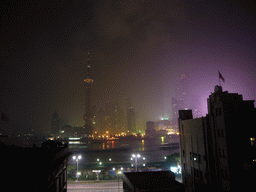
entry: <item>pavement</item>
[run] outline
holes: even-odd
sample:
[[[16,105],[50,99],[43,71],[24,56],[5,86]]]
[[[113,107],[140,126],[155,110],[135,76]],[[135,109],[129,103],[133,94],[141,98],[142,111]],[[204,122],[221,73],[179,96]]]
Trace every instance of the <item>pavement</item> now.
[[[79,182],[68,182],[67,187],[67,191],[70,192],[119,192],[123,191],[123,184],[121,180],[119,183],[119,188],[118,186],[118,182],[97,182],[92,183],[81,181],[77,181]]]

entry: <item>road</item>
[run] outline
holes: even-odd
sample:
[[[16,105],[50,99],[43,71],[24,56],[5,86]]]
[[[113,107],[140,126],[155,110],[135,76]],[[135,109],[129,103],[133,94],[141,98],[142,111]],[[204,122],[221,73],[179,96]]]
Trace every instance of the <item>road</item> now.
[[[118,182],[99,183],[89,183],[79,182],[77,183],[68,183],[67,187],[67,191],[70,192],[118,192]],[[123,191],[123,185],[121,181],[119,183],[119,192]]]

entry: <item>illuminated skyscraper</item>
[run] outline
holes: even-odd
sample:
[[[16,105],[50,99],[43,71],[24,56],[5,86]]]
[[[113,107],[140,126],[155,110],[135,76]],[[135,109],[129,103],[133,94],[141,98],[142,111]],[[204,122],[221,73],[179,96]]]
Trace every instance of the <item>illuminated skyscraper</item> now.
[[[86,79],[85,77],[84,81],[86,84],[86,99],[85,112],[84,116],[85,124],[83,127],[84,131],[84,136],[86,137],[90,137],[92,135],[93,127],[93,116],[91,106],[91,86],[93,82],[93,78],[92,80],[90,73],[91,71],[91,67],[90,63],[91,59],[88,52],[88,55],[86,63]]]

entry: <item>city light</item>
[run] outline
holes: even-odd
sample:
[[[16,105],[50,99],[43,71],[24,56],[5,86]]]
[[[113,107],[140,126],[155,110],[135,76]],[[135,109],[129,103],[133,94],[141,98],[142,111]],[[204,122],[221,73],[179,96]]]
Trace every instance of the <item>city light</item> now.
[[[96,172],[97,173],[101,172],[101,170],[92,170],[92,172]]]
[[[75,181],[78,181],[78,179],[81,174],[81,172],[78,172],[78,160],[82,159],[82,156],[81,155],[75,156],[75,155],[71,158],[74,158],[72,159],[77,161],[77,175],[76,173],[77,180]]]
[[[70,137],[69,140],[80,140],[80,138],[78,137]]]
[[[178,174],[181,173],[181,167],[178,165],[177,167],[173,166],[170,167],[170,170],[174,173]]]
[[[133,158],[132,158],[130,159],[133,160],[134,157],[134,159],[135,159],[135,171],[137,171],[138,163],[138,158],[142,156],[139,154],[132,154],[132,157],[133,157]],[[132,166],[133,168],[133,163]]]

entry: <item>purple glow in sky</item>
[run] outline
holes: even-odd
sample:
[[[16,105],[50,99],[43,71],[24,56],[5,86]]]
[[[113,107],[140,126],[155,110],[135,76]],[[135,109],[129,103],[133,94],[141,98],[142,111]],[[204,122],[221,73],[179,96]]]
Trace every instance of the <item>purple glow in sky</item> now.
[[[132,103],[135,109],[137,120],[137,129],[145,129],[146,121],[155,120],[171,112],[171,97],[178,97],[177,86],[181,73],[186,74],[186,92],[189,97],[187,101],[188,107],[197,105],[203,116],[207,113],[207,98],[219,82],[218,75],[218,69],[226,80],[222,89],[232,93],[238,93],[243,95],[244,99],[255,100],[256,65],[255,18],[255,3],[244,2],[240,3],[224,2],[210,2],[205,0],[189,1],[182,0],[166,1],[95,1],[73,2],[66,0],[60,2],[42,3],[38,1],[22,1],[5,1],[1,13],[2,18],[1,31],[1,110],[10,116],[10,123],[1,125],[4,129],[13,132],[18,131],[22,132],[29,127],[45,133],[50,126],[51,116],[55,110],[59,113],[60,117],[73,126],[82,126],[85,102],[85,86],[83,80],[85,76],[85,62],[88,51],[92,56],[92,76],[94,80],[92,91],[92,101],[96,106],[98,110],[103,107],[106,101],[117,102],[125,109],[126,99],[132,98]]]

